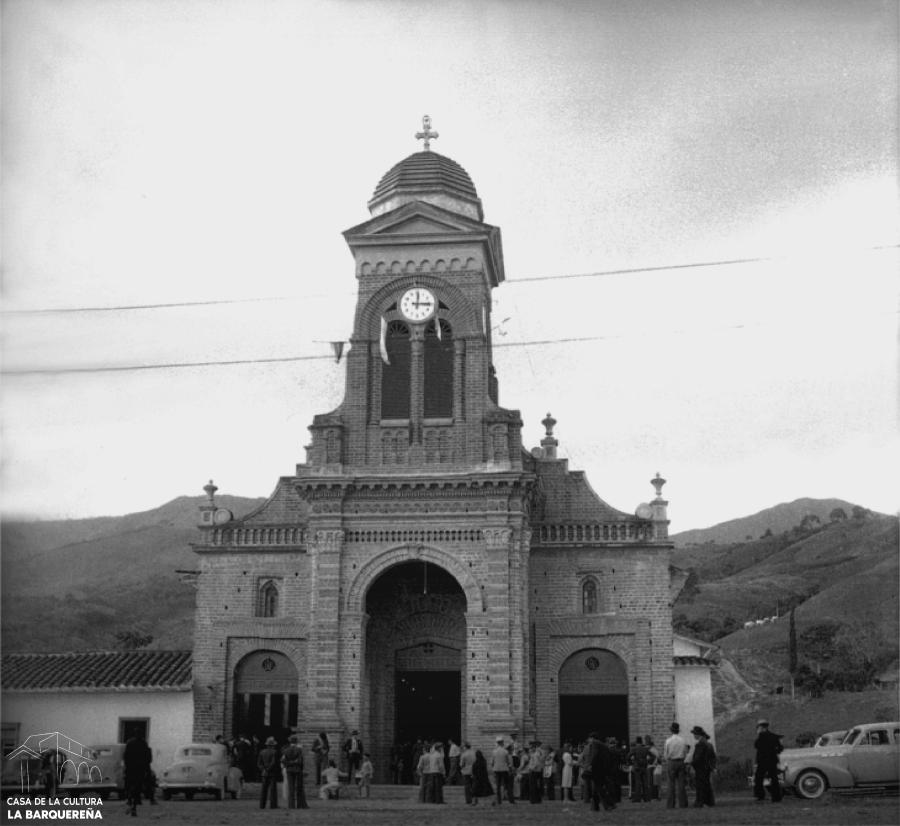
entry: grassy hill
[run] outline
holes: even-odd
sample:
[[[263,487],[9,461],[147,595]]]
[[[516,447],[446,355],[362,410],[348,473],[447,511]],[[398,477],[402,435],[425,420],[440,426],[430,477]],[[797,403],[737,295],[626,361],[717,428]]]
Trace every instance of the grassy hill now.
[[[176,571],[196,569],[197,563],[188,543],[197,540],[198,507],[206,497],[180,497],[156,509],[120,517],[39,522],[9,522],[2,525],[2,642],[4,651],[43,651],[109,649],[117,647],[115,632],[137,629],[154,637],[153,648],[190,648],[192,644],[194,590]],[[223,496],[216,503],[244,515],[265,500]]]
[[[673,610],[690,622],[706,618],[723,624],[729,616],[737,627],[747,621],[784,614],[796,604],[798,622],[840,621],[864,605],[874,611],[885,632],[896,632],[898,609],[898,522],[894,517],[874,516],[831,523],[801,532],[790,532],[748,542],[675,549],[673,564],[692,573]],[[786,639],[786,630],[778,631],[782,619],[771,624],[746,631],[739,629],[727,639],[736,644],[754,639],[769,648],[775,637]]]
[[[849,517],[854,507],[852,503],[839,499],[820,499],[802,498],[792,502],[779,504],[752,515],[731,520],[707,528],[690,530],[671,535],[672,539],[680,549],[693,545],[715,544],[720,545],[743,542],[761,537],[768,531],[776,535],[790,530],[801,523],[805,516],[814,516],[823,524],[829,523],[831,511],[841,507]]]
[[[881,664],[895,659],[900,631],[900,566],[898,521],[892,517],[870,515],[865,518],[826,523],[803,531],[793,529],[752,541],[675,548],[673,564],[689,571],[688,583],[673,607],[676,627],[714,641],[721,648],[722,662],[713,674],[717,736],[720,752],[746,758],[747,742],[752,743],[753,722],[759,715],[773,717],[789,745],[800,731],[826,731],[885,715],[898,719],[896,692],[826,692],[822,698],[812,698],[799,691],[794,702],[790,702],[789,643],[789,608],[794,607],[800,662],[814,662],[803,636],[829,624],[845,630],[861,649],[867,647],[878,654]],[[777,615],[778,619],[745,629],[744,622]]]
[[[797,747],[796,737],[805,732],[824,732],[851,728],[855,724],[880,721],[895,721],[900,719],[896,691],[870,690],[861,692],[829,692],[820,698],[798,697],[792,700],[790,695],[767,696],[760,699],[751,710],[716,728],[716,743],[718,754],[737,759],[752,759],[754,754],[752,745],[756,735],[755,724],[760,717],[770,721],[772,731],[784,736],[783,745],[787,748]]]

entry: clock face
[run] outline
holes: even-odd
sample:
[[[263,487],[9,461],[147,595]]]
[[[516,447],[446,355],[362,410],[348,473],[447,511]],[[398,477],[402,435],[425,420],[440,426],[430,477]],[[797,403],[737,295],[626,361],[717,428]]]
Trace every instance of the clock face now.
[[[427,289],[420,287],[415,287],[406,291],[400,301],[400,309],[405,318],[411,321],[418,322],[424,321],[432,316],[436,307],[436,301],[434,295]]]

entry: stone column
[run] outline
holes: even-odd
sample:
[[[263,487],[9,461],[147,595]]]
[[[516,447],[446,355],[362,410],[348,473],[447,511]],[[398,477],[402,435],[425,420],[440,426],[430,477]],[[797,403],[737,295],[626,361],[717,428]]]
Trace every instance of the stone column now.
[[[330,526],[318,528],[310,526],[308,534],[313,538],[307,547],[310,558],[310,637],[306,708],[307,722],[304,728],[331,731],[339,731],[338,686],[341,651],[340,640],[340,562],[344,531]]]
[[[510,647],[510,669],[513,679],[512,686],[513,714],[523,730],[533,727],[534,723],[529,705],[531,678],[530,648],[531,644],[529,569],[531,530],[526,527],[521,527],[510,548],[509,600],[509,612],[510,632],[515,642]]]
[[[512,633],[510,568],[513,532],[508,526],[483,528],[486,545],[488,579],[485,585],[485,597],[487,604],[487,630],[489,643],[484,652],[489,687],[487,692],[490,705],[482,724],[488,733],[499,733],[508,734],[518,728],[513,711],[515,706],[516,684],[513,662],[517,657],[516,648],[521,646],[516,635]]]

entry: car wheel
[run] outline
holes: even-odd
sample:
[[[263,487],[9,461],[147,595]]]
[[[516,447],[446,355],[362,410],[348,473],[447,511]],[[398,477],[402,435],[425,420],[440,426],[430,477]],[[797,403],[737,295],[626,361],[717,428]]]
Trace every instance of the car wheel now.
[[[161,793],[163,801],[164,800],[170,800],[171,798],[171,791],[168,789],[163,789]]]
[[[813,770],[807,770],[800,773],[797,778],[795,785],[796,793],[801,797],[807,799],[817,799],[823,796],[828,787],[828,781],[820,772]]]
[[[186,791],[185,794],[185,798],[188,802],[189,801],[193,800],[194,796],[194,792],[192,791]]]

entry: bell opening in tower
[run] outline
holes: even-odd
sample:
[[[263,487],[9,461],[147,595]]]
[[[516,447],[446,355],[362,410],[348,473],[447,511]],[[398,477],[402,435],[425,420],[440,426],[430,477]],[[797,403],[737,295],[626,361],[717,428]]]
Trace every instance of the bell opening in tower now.
[[[387,355],[387,362],[382,364],[381,411],[381,419],[410,419],[411,369],[410,329],[402,322],[395,321],[388,324],[385,334],[385,351]]]
[[[436,320],[428,325],[425,332],[424,353],[424,418],[450,418],[453,413],[453,387],[454,349],[451,326],[443,320]]]

